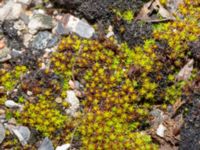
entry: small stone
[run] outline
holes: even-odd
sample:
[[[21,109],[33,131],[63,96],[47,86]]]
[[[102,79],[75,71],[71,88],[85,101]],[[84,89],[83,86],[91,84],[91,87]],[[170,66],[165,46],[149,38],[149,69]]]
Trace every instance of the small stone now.
[[[23,146],[27,144],[29,139],[30,139],[31,132],[30,131],[28,127],[22,126],[18,126],[14,128],[12,128],[13,133],[17,136],[20,142]]]
[[[166,127],[162,124],[161,123],[157,129],[156,134],[161,137],[164,137],[164,133],[166,129]]]
[[[17,19],[19,18],[20,14],[22,11],[22,5],[18,3],[16,3],[12,1],[8,1],[5,5],[2,5],[4,6],[0,8],[0,21],[8,20],[12,20]]]
[[[32,1],[33,0],[17,0],[17,2],[27,5],[30,5]]]
[[[107,32],[106,38],[109,38],[115,35],[113,31],[113,27],[110,25],[108,29],[108,34]]]
[[[2,143],[5,138],[5,136],[6,132],[4,127],[0,122],[0,145]]]
[[[0,49],[0,62],[4,62],[10,59],[11,59],[11,55],[10,54],[11,52],[9,48],[7,47],[3,47],[5,48]]]
[[[52,16],[50,16],[43,14],[34,14],[30,19],[30,21],[28,25],[28,27],[30,30],[29,32],[33,34],[37,33],[38,30],[51,29],[53,28],[53,21],[51,17]]]
[[[64,35],[72,33],[75,33],[80,36],[84,38],[91,38],[95,32],[94,28],[87,23],[88,22],[83,21],[76,17],[70,14],[65,14],[62,18],[58,23],[55,29],[55,32],[60,35]]]
[[[39,150],[54,150],[53,144],[52,143],[47,136],[42,142],[42,143],[38,149]]]
[[[50,42],[52,38],[52,34],[50,32],[44,31],[43,32],[39,32],[36,36],[31,45],[31,47],[35,49],[42,50],[48,47],[48,43]]]
[[[20,31],[27,29],[26,28],[26,26],[24,22],[25,21],[19,20],[14,23],[14,28]]]
[[[8,100],[5,102],[5,106],[9,108],[21,108],[23,106],[19,104],[18,104],[12,100]]]
[[[58,97],[54,100],[58,103],[62,103],[62,98],[60,97]]]
[[[18,50],[12,49],[11,53],[11,57],[14,58],[21,56],[23,52]]]
[[[33,94],[33,92],[29,91],[27,91],[27,95],[30,96],[34,95]]]
[[[64,100],[67,102],[72,106],[68,107],[70,108],[66,110],[67,114],[70,114],[71,116],[75,116],[76,111],[79,109],[80,104],[79,100],[76,96],[76,93],[73,91],[69,90],[68,92],[67,90],[67,98]]]
[[[75,89],[79,89],[80,87],[80,83],[78,81],[74,81],[70,80],[69,83],[70,88],[74,90]]]
[[[63,144],[65,145],[59,146],[55,149],[57,150],[68,150],[70,148],[70,144]]]
[[[29,47],[29,44],[31,40],[33,37],[33,35],[28,33],[26,34],[24,34],[23,40],[24,38],[23,43],[26,47]]]

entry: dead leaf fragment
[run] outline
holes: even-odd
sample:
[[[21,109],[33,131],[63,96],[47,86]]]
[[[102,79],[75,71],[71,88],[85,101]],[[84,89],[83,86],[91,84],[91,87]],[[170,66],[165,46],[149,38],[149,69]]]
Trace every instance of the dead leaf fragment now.
[[[176,77],[176,78],[178,81],[182,80],[187,81],[190,77],[192,73],[194,61],[192,58],[180,71]]]
[[[145,4],[144,5],[136,18],[136,20],[140,20],[148,22],[157,22],[171,20],[175,20],[175,17],[166,9],[162,6],[159,0],[151,0],[151,1]],[[161,16],[162,18],[159,17]]]

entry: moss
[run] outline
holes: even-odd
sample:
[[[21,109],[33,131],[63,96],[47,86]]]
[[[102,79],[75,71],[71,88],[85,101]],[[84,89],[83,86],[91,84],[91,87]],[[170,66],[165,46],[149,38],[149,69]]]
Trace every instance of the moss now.
[[[56,104],[48,101],[49,100],[45,100],[41,99],[35,104],[28,102],[26,102],[26,103],[23,110],[20,114],[20,116],[16,115],[16,116],[20,118],[18,120],[25,125],[27,125],[39,131],[45,136],[47,136],[52,137],[53,133],[59,129],[60,129],[65,126],[64,125],[64,124],[67,119],[67,117],[61,113],[57,108],[56,110]]]
[[[122,19],[128,23],[131,23],[133,21],[134,17],[134,12],[131,10],[127,10],[123,12],[121,12],[121,11],[117,9],[113,9],[114,14],[119,18]]]
[[[185,1],[179,8],[179,12],[183,15],[182,18],[177,17],[176,21],[170,22],[164,24],[162,23],[158,24],[156,28],[154,30],[154,38],[157,40],[166,40],[171,49],[171,53],[169,56],[170,58],[175,59],[183,58],[184,56],[185,51],[188,50],[188,43],[191,42],[198,40],[199,34],[200,36],[199,20],[200,18],[198,14],[200,13],[198,6],[196,7],[195,3],[199,3],[196,1],[189,1],[185,0]]]
[[[14,89],[17,84],[24,73],[26,73],[27,69],[25,66],[16,66],[13,70],[9,70],[3,69],[0,70],[0,82],[1,86],[3,86],[4,87],[6,91],[10,91]]]
[[[174,78],[173,79],[169,73],[169,79],[165,81],[167,86],[161,87],[162,72],[165,70],[161,61],[162,57],[157,53],[158,49],[155,40],[151,39],[145,41],[143,46],[137,46],[132,49],[128,47],[126,43],[119,45],[116,42],[113,38],[103,41],[81,39],[75,36],[68,36],[62,40],[59,46],[59,50],[52,55],[52,67],[59,75],[66,76],[66,79],[72,79],[74,78],[82,82],[85,87],[85,96],[82,102],[85,116],[78,129],[81,136],[83,149],[98,149],[106,145],[107,149],[111,148],[114,149],[116,144],[122,146],[126,145],[128,150],[135,147],[135,149],[139,148],[137,142],[148,147],[154,147],[154,144],[146,143],[141,143],[145,141],[137,141],[138,139],[133,140],[130,138],[137,128],[143,127],[143,122],[148,122],[148,113],[152,105],[159,103],[159,99],[164,99],[163,104],[175,102],[181,95],[181,87],[179,93],[173,94],[177,83],[173,82]],[[115,137],[122,136],[121,141]],[[124,143],[125,139],[129,141]],[[168,86],[168,85],[172,84],[174,86]],[[160,88],[162,88],[162,92],[160,92]],[[157,80],[152,77],[155,76]]]
[[[196,40],[200,34],[198,25],[199,17],[198,0],[189,1],[185,0],[185,4],[180,6],[179,11],[183,16],[183,18],[177,18],[175,22],[160,23],[154,26],[153,38],[145,39],[142,44],[135,44],[132,49],[125,43],[118,43],[114,38],[106,39],[83,39],[73,35],[62,38],[57,51],[53,52],[51,56],[51,65],[49,70],[30,71],[27,75],[21,78],[27,71],[26,67],[22,66],[18,66],[11,70],[0,69],[0,84],[5,88],[0,97],[1,104],[7,99],[6,92],[12,91],[19,82],[20,91],[24,92],[31,91],[33,94],[30,99],[25,99],[20,92],[18,96],[18,102],[25,103],[23,111],[14,113],[19,122],[37,130],[42,133],[42,136],[50,136],[56,146],[62,142],[67,143],[76,141],[82,149],[96,150],[107,149],[131,149],[149,150],[158,148],[149,135],[141,129],[147,129],[149,121],[149,112],[153,106],[158,105],[164,109],[170,104],[174,103],[181,98],[186,83],[176,80],[175,76],[185,63],[188,52],[188,43]],[[66,98],[66,90],[70,89],[68,84],[69,80],[79,80],[84,87],[84,96],[80,98],[81,104],[81,115],[77,118],[72,118],[64,114],[64,110],[68,107],[68,103],[64,102],[60,104],[55,103],[56,97]],[[114,12],[122,19],[132,22],[134,14],[130,9],[124,12]],[[8,120],[14,114],[8,109],[6,113]],[[163,49],[162,43],[166,43]]]

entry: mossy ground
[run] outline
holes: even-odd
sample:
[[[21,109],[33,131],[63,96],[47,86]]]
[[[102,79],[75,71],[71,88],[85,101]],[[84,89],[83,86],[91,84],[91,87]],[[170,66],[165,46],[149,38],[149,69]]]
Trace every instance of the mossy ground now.
[[[2,105],[7,98],[11,98],[25,106],[22,112],[18,112],[8,109],[7,110],[8,119],[15,116],[18,122],[35,130],[39,133],[38,138],[48,136],[53,142],[55,146],[61,143],[71,143],[73,147],[90,150],[125,149],[151,150],[160,148],[159,146],[146,131],[149,127],[150,117],[149,113],[155,105],[165,112],[168,105],[172,105],[183,96],[187,96],[188,92],[184,92],[196,79],[197,74],[199,68],[195,68],[191,78],[187,81],[176,81],[176,75],[180,70],[193,55],[190,54],[189,43],[197,41],[200,35],[199,20],[200,9],[198,1],[192,1],[185,0],[185,4],[180,6],[179,10],[184,19],[177,18],[177,21],[155,24],[145,24],[141,22],[131,22],[134,18],[134,12],[122,10],[116,17],[121,21],[116,26],[120,27],[118,32],[122,39],[121,43],[112,37],[108,39],[83,39],[75,35],[69,35],[61,40],[57,50],[51,54],[50,58],[51,62],[50,68],[43,70],[39,69],[41,63],[33,58],[34,61],[27,60],[23,57],[19,58],[23,61],[16,66],[11,63],[7,68],[2,65],[0,69],[0,83],[4,88],[0,93],[0,100]],[[84,97],[80,98],[81,104],[80,112],[77,118],[71,117],[66,115],[64,110],[69,106],[65,103],[59,104],[55,102],[56,97],[66,98],[66,90],[70,89],[68,84],[69,80],[78,80],[84,87]],[[138,32],[133,37],[138,41],[131,41],[124,38],[130,24],[133,28],[132,30]],[[11,143],[9,138],[2,144],[1,148],[9,148],[16,144],[16,149],[20,147],[15,140]],[[28,148],[35,149],[34,143],[26,146]],[[28,91],[32,91],[32,97],[27,96]],[[143,29],[148,31],[149,36],[144,34]],[[15,88],[19,89],[17,93],[13,92]],[[34,62],[34,67],[29,64]],[[10,90],[10,94],[5,94]]]

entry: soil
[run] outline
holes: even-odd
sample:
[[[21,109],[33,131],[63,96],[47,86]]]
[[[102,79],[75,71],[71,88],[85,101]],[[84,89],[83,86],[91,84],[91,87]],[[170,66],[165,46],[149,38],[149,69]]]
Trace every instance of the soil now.
[[[180,150],[189,150],[187,149],[195,150],[199,150],[200,148],[200,94],[196,94],[191,97],[191,104],[188,104],[187,108],[189,111],[189,112],[186,116],[184,121],[185,123],[181,130],[181,140],[179,146],[180,144]]]

